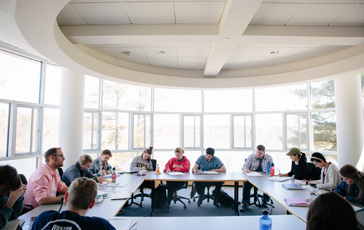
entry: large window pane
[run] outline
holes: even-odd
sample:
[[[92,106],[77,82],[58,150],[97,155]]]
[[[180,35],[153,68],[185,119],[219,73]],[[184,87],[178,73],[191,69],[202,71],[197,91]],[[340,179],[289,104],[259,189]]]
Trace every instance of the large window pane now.
[[[207,112],[252,112],[252,90],[208,90],[204,91],[204,111]]]
[[[128,149],[128,139],[129,131],[128,133],[129,123],[129,113],[103,113],[102,122],[102,149],[118,150],[123,149]]]
[[[1,135],[0,142],[0,157],[6,157],[7,155],[7,151],[8,135],[9,117],[9,104],[6,104],[0,103],[0,137]]]
[[[255,92],[255,105],[256,111],[275,111],[298,110],[307,110],[308,106],[307,105],[308,100],[307,99],[307,83],[302,85],[298,85],[283,87],[268,88],[256,89]]]
[[[33,174],[37,167],[36,166],[37,162],[37,158],[26,158],[24,159],[18,159],[14,160],[0,161],[0,164],[3,165],[10,165],[16,168],[19,174],[24,174],[29,180],[29,177]],[[44,160],[44,157],[43,158]]]
[[[59,105],[60,103],[60,96],[61,76],[61,67],[47,64],[49,65],[46,65],[46,69],[45,88],[45,96],[44,103],[47,104]]]
[[[30,108],[18,107],[17,112],[17,117],[16,138],[16,142],[15,153],[32,153],[38,151],[38,136],[39,131],[38,118],[39,110],[37,109]]]
[[[156,88],[154,91],[154,110],[164,112],[201,112],[201,90],[188,90],[166,89],[160,89]]]
[[[198,114],[198,116],[190,115],[185,115],[184,118],[184,147],[188,148],[189,147],[196,148],[200,147],[201,123],[201,118]]]
[[[134,117],[134,148],[145,148],[150,147],[150,140],[151,134],[150,136],[151,130],[151,116],[146,114],[135,114]]]
[[[161,114],[155,114],[154,117],[154,147],[157,149],[174,149],[179,146],[179,115]]]
[[[245,162],[245,159],[253,152],[241,151],[216,151],[215,154],[215,156],[219,157],[225,166],[228,172],[240,172]]]
[[[97,146],[98,136],[98,126],[99,114],[97,113],[91,113],[85,112],[84,115],[84,131],[83,140],[84,138],[83,145],[84,145],[83,148],[88,150],[97,149],[98,145]]]
[[[323,108],[335,108],[335,98],[334,83],[333,79],[328,81],[312,83],[310,85],[311,100],[311,104],[312,108],[316,109]]]
[[[0,53],[0,61],[1,65],[0,72],[0,98],[5,99],[22,101],[35,103],[39,102],[39,92],[40,78],[41,64],[40,62],[1,52]]]
[[[113,168],[114,166],[116,170],[119,171],[129,172],[130,170],[130,164],[135,156],[142,154],[138,152],[112,152],[112,156],[108,162]]]
[[[204,146],[205,148],[209,147],[218,148],[230,148],[230,116],[228,115],[205,115],[204,118]]]
[[[44,108],[43,123],[43,152],[47,151],[50,148],[55,147],[59,147],[58,139],[59,135],[59,109]]]
[[[313,127],[314,151],[337,151],[336,128],[336,115],[334,111],[332,112],[315,112],[311,114],[312,123]]]
[[[237,116],[233,116],[233,120],[234,138],[234,148],[251,148],[252,146],[252,120],[250,115],[246,116],[240,115],[235,115]]]
[[[84,107],[87,108],[99,108],[99,94],[100,88],[99,86],[100,80],[99,78],[95,78],[90,76],[86,76],[85,79],[85,88]]]
[[[256,143],[257,145],[261,144],[265,146],[267,150],[268,149],[283,149],[282,122],[282,114],[259,114],[255,116],[256,130]]]
[[[307,114],[305,113],[301,113],[299,114],[289,114],[286,116],[287,138],[287,144],[286,149],[289,149],[293,147],[297,147],[302,150],[307,150],[308,148],[308,135]]]
[[[108,109],[130,110],[137,111],[151,111],[151,88],[147,87],[143,87],[128,85],[123,84],[104,80],[103,83],[103,108]]]

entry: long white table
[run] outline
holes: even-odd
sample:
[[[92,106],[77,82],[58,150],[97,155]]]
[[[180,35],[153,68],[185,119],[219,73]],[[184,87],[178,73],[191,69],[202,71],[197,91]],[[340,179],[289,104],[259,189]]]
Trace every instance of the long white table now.
[[[206,182],[234,182],[234,206],[235,212],[239,215],[238,205],[239,187],[239,181],[246,181],[245,177],[240,173],[236,172],[229,172],[209,175],[203,174],[183,173],[183,175],[173,176],[170,175],[165,173],[156,174],[155,172],[151,172],[146,176],[145,180],[151,181],[154,182],[159,180],[162,181],[183,181]],[[151,209],[151,216],[153,213],[153,201],[150,202],[152,202]]]

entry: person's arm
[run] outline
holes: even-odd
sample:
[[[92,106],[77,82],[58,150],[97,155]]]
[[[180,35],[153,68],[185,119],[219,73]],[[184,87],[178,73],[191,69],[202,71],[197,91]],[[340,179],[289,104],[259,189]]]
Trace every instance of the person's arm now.
[[[105,170],[106,172],[104,173],[108,174],[112,174],[112,167],[107,161],[105,164]]]
[[[336,184],[338,180],[336,179],[341,176],[339,176],[339,172],[337,171],[335,171],[334,167],[330,166],[327,171],[326,176],[324,183],[321,183],[322,179],[317,181],[320,181],[320,183],[317,183],[317,188],[322,189],[330,190],[335,188],[337,184]],[[321,179],[323,175],[323,174],[324,173],[321,173]],[[322,172],[324,171],[324,169],[322,169]],[[326,184],[325,182],[326,180],[327,182]],[[312,181],[311,183],[313,183]]]
[[[341,196],[346,197],[347,193],[347,187],[346,183],[342,180],[340,184],[338,184],[334,190],[336,192],[341,195]]]
[[[9,220],[16,219],[21,214],[23,207],[24,204],[22,194],[23,196],[23,189],[24,188],[20,187],[18,189],[10,192],[9,197],[2,197],[3,201],[6,204],[0,208],[0,229],[1,229],[6,225]]]
[[[199,171],[199,166],[196,162],[192,169],[192,172],[195,173]]]
[[[130,171],[140,171],[141,169],[141,167],[137,167],[137,158],[139,157],[134,157],[131,163],[130,167]]]
[[[222,172],[226,172],[226,168],[225,165],[222,165],[220,168],[216,169],[209,170],[211,171]]]
[[[252,155],[250,155],[245,162],[242,168],[242,171],[246,173],[250,173],[250,169],[252,164]]]
[[[170,172],[171,170],[171,160],[173,159],[170,159],[166,164],[164,170],[162,171],[166,172]]]
[[[91,165],[90,169],[88,171],[93,174],[93,175],[97,177],[100,176],[99,170],[97,166],[97,162],[98,161],[94,160]]]
[[[186,160],[183,165],[180,165],[181,167],[176,168],[175,171],[184,172],[189,172],[190,168],[190,164],[189,160]]]

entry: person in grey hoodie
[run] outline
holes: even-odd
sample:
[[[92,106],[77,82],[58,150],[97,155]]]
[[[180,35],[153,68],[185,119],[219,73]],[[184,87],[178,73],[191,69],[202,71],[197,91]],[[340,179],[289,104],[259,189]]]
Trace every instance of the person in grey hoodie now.
[[[153,146],[150,147],[145,149],[142,153],[142,154],[135,157],[134,158],[131,163],[130,167],[130,171],[140,171],[142,170],[153,171],[152,162],[151,163],[151,158],[153,147]]]

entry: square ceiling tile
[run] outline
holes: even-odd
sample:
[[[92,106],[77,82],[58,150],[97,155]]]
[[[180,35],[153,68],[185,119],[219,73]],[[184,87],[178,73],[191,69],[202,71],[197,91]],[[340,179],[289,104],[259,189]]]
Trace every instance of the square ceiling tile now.
[[[178,57],[207,57],[210,51],[210,47],[177,47],[177,51]]]
[[[364,26],[364,4],[357,4],[348,11],[347,12],[332,23],[331,22],[330,26]]]
[[[119,48],[109,48],[112,53],[113,53],[115,57],[119,58],[128,57],[143,57],[145,58],[146,56],[143,49],[141,48],[137,48],[121,47]]]
[[[177,54],[176,47],[143,47],[144,51],[148,58],[164,58],[168,57],[175,58],[177,57]]]
[[[230,53],[230,57],[253,57],[263,48],[261,47],[235,47],[231,54]]]
[[[230,57],[225,63],[222,69],[227,70],[231,70],[242,69],[250,62],[252,58],[242,57]]]
[[[132,24],[175,24],[175,19],[173,2],[127,2],[122,4],[123,5],[128,16]]]
[[[206,62],[206,58],[204,57],[179,57],[178,60],[178,68],[181,69],[186,69],[199,70],[203,70],[204,67]]]
[[[175,6],[176,22],[178,24],[188,23],[195,24],[217,24],[219,23],[226,4],[225,2],[175,2]]]
[[[148,58],[150,65],[158,67],[171,68],[177,68],[177,58]]]
[[[57,18],[58,25],[62,26],[67,25],[87,25],[87,23],[73,7],[69,4],[67,4],[61,11],[58,15]]]
[[[272,58],[272,59],[286,56],[290,54],[294,49],[293,47],[262,47],[262,49],[257,53],[255,57],[258,58]],[[274,52],[276,53],[271,53]]]
[[[303,4],[298,4],[276,3],[262,3],[259,8],[255,15],[253,17],[250,23],[250,24],[261,25],[285,25],[289,20],[291,18],[305,5]]]

